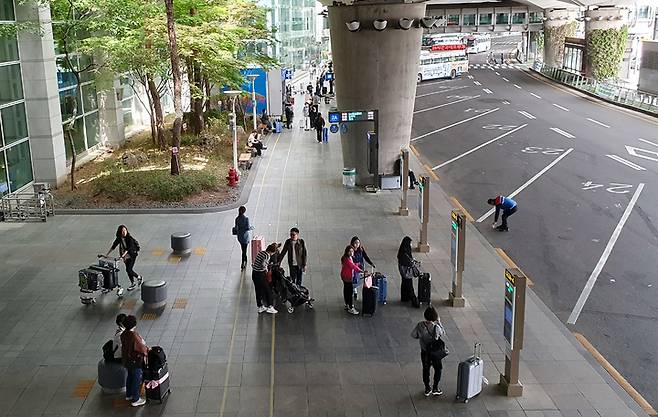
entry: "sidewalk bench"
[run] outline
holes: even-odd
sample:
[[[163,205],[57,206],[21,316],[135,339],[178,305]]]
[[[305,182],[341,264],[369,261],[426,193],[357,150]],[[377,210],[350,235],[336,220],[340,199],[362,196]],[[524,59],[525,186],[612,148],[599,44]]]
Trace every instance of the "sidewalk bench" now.
[[[238,162],[238,167],[246,169],[250,169],[252,165],[252,154],[250,153],[242,153],[239,155]]]

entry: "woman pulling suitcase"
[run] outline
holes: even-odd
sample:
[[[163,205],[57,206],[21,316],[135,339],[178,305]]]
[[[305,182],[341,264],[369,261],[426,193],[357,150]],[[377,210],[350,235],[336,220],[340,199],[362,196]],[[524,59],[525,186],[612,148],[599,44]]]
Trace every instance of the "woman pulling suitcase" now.
[[[135,272],[133,268],[140,249],[139,244],[136,239],[131,236],[126,226],[121,224],[117,229],[114,242],[105,256],[108,257],[115,248],[119,247],[119,256],[124,262],[127,274],[131,283],[131,284],[127,289],[131,291],[141,284],[143,280],[142,276]],[[135,283],[135,278],[137,279],[137,283]]]

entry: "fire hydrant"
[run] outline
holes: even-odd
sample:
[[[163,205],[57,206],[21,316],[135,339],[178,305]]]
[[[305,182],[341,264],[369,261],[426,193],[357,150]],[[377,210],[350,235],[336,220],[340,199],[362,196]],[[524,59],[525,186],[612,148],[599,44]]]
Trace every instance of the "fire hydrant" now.
[[[239,177],[237,172],[234,168],[230,168],[228,172],[228,176],[226,178],[228,181],[228,185],[231,187],[235,187],[237,184]]]

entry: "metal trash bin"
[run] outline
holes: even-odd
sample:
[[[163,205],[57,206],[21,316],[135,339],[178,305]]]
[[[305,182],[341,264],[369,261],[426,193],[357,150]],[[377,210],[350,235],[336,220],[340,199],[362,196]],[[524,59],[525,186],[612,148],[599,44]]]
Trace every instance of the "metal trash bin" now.
[[[356,169],[354,168],[344,168],[343,170],[342,181],[343,185],[347,187],[355,187],[356,183]]]

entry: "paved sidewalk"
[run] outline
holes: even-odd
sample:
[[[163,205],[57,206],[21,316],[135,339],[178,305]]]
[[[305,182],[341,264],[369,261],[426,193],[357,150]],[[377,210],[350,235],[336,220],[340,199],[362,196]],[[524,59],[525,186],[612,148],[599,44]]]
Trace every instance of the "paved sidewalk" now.
[[[418,343],[408,335],[423,312],[399,303],[399,279],[395,255],[402,236],[419,237],[414,197],[410,202],[411,214],[407,218],[395,215],[400,200],[397,192],[366,193],[341,187],[342,158],[339,138],[332,134],[328,144],[317,144],[314,133],[295,128],[270,137],[256,176],[246,211],[257,231],[268,240],[284,241],[289,227],[298,226],[309,250],[309,269],[304,279],[316,300],[314,311],[300,308],[291,315],[283,311],[275,316],[257,315],[250,272],[240,273],[240,248],[230,232],[236,212],[190,215],[56,216],[44,224],[0,224],[0,396],[0,416],[174,416],[307,417],[352,416],[573,417],[622,417],[643,415],[561,324],[529,290],[521,379],[525,389],[523,398],[504,398],[495,384],[503,364],[502,307],[504,264],[473,227],[468,229],[467,269],[464,274],[467,308],[459,309],[441,306],[449,287],[449,206],[437,183],[432,183],[430,254],[416,256],[433,278],[433,296],[446,329],[451,354],[444,360],[443,397],[425,398],[422,394]],[[173,394],[161,405],[152,403],[138,410],[128,407],[122,396],[104,396],[94,382],[102,344],[114,334],[114,316],[120,312],[138,315],[138,329],[150,345],[161,345],[168,354]],[[164,313],[153,319],[142,318],[142,304],[136,291],[119,300],[112,294],[104,295],[94,307],[79,304],[76,271],[95,261],[95,254],[107,250],[119,223],[126,224],[143,248],[135,269],[146,278],[162,278],[169,282],[169,298]],[[341,252],[354,234],[359,236],[379,270],[389,277],[389,305],[379,307],[373,318],[348,316],[343,310],[342,287],[338,276]],[[468,356],[475,341],[483,343],[486,376],[492,384],[467,404],[454,403],[457,363]],[[187,260],[169,256],[169,234],[178,231],[192,232],[194,252]]]

